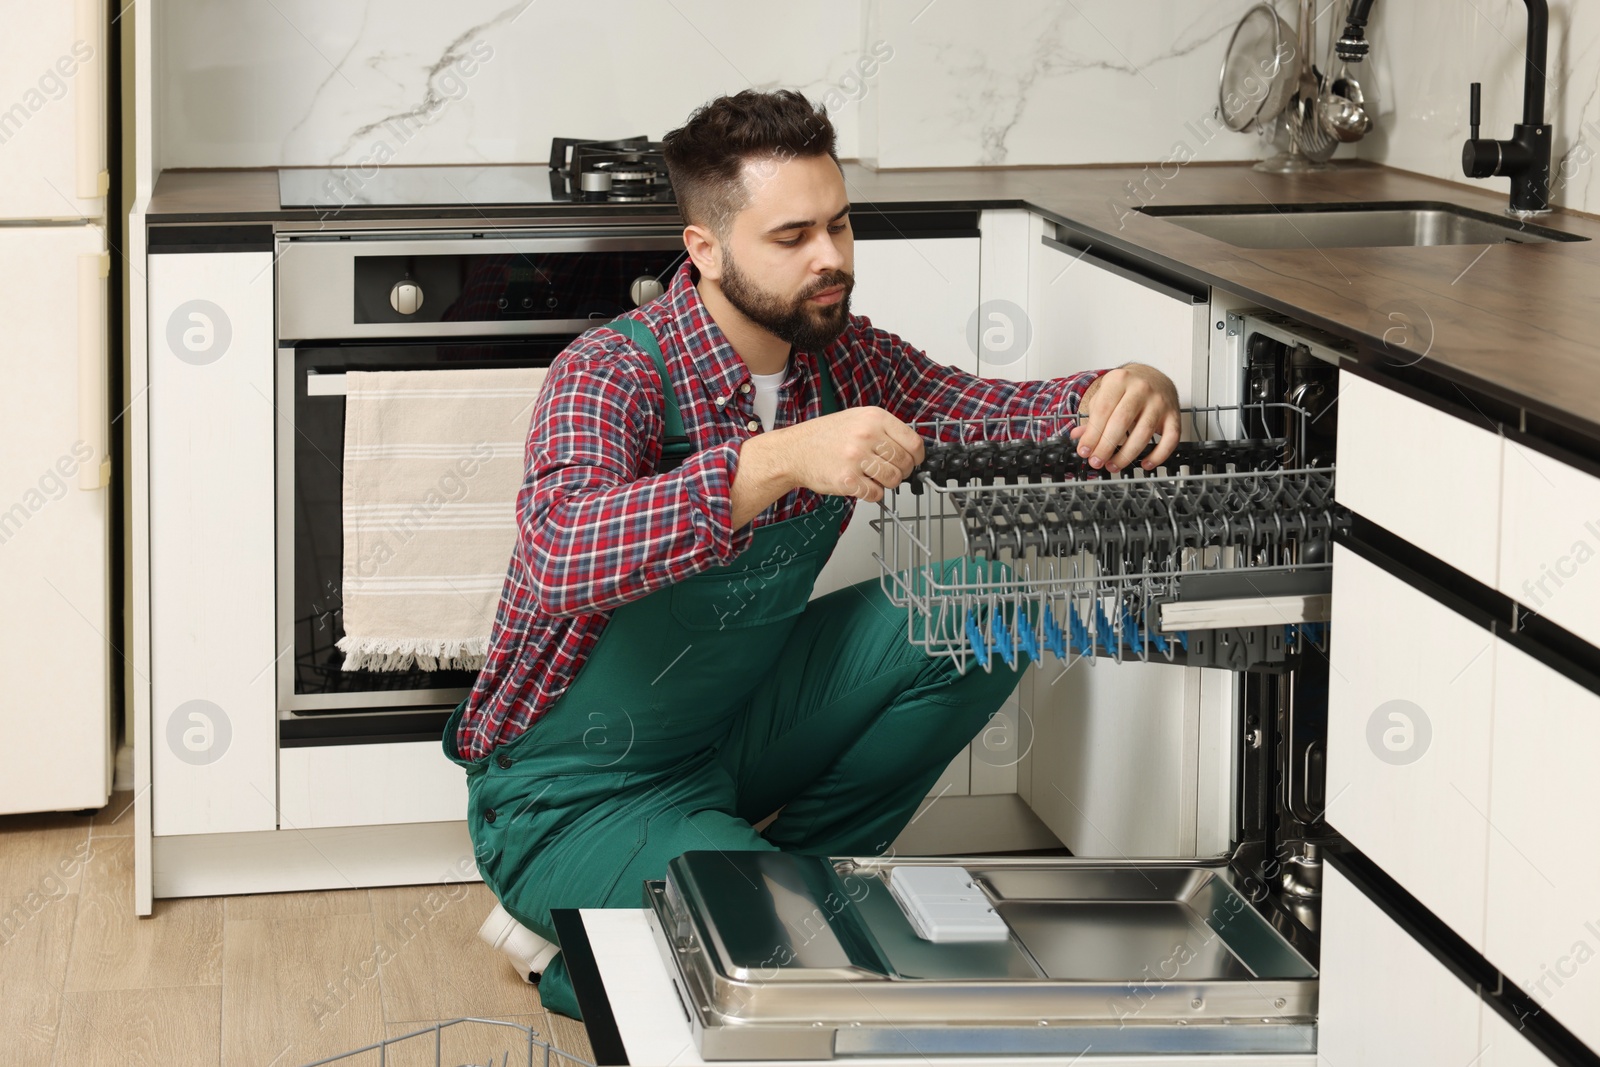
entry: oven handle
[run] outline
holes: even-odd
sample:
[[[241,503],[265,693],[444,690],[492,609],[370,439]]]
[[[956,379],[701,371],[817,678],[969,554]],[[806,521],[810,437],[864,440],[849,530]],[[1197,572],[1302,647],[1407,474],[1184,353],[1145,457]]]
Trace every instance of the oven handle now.
[[[306,375],[306,396],[340,396],[347,395],[347,386],[346,375],[342,373],[322,373],[311,369]]]

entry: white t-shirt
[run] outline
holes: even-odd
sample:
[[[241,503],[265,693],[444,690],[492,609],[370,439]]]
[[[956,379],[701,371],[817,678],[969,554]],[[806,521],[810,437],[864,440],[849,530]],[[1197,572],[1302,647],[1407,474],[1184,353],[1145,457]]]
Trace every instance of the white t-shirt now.
[[[754,409],[765,430],[770,431],[773,427],[777,408],[779,387],[788,374],[786,369],[772,374],[761,375],[752,373],[750,376],[755,388]]]

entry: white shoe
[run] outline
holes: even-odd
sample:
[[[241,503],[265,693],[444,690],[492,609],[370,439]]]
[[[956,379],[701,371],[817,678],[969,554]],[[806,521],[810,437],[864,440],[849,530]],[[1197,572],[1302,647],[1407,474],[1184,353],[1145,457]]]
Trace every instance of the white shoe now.
[[[481,940],[504,953],[524,981],[536,985],[540,975],[559,951],[559,947],[519,923],[498,903],[479,928],[478,935]]]

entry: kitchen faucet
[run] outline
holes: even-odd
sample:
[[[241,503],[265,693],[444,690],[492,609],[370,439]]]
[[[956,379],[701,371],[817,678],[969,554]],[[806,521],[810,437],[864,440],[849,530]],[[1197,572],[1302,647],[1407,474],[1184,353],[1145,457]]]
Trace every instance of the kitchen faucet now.
[[[1474,178],[1505,176],[1512,178],[1508,214],[1520,216],[1549,213],[1549,182],[1552,138],[1551,127],[1544,123],[1544,71],[1547,49],[1548,10],[1546,0],[1523,0],[1528,10],[1527,38],[1524,53],[1525,65],[1523,121],[1513,126],[1514,134],[1508,141],[1479,137],[1481,85],[1475,81],[1470,88],[1470,138],[1463,144],[1462,163],[1465,175]],[[1367,53],[1364,29],[1373,0],[1353,0],[1344,32],[1335,45],[1340,58],[1359,62]]]
[[[1479,138],[1481,84],[1473,82],[1470,93],[1471,136],[1463,145],[1463,170],[1468,177],[1510,176],[1512,180],[1508,213],[1515,215],[1541,214],[1549,211],[1549,179],[1552,144],[1551,127],[1544,124],[1544,66],[1546,62],[1548,14],[1546,0],[1524,0],[1528,10],[1528,26],[1525,53],[1524,110],[1522,122],[1513,126],[1513,138],[1505,141]]]

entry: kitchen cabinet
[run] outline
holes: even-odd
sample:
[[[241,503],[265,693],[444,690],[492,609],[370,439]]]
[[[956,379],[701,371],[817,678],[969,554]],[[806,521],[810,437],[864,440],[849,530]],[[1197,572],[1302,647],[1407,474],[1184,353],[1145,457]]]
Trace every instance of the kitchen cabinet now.
[[[0,220],[99,217],[105,209],[107,142],[105,105],[106,11],[104,0],[73,0],[14,9],[0,43],[0,169]]]
[[[1337,456],[1337,499],[1352,510],[1489,587],[1497,584],[1500,502],[1501,438],[1487,419],[1479,426],[1347,371],[1340,372]],[[1415,464],[1416,457],[1448,457],[1448,462],[1429,463],[1426,478],[1401,474]]]
[[[1494,638],[1486,631],[1345,546],[1335,544],[1328,705],[1327,821],[1474,947],[1483,949],[1484,879],[1489,842],[1491,700],[1495,668]],[[1442,874],[1440,856],[1449,856],[1448,875]]]
[[[1481,1058],[1478,1062],[1483,1067],[1551,1067],[1552,1061],[1532,1045],[1518,1029],[1495,1012],[1487,1009],[1482,1012]]]
[[[1028,352],[1028,375],[1033,378],[1056,377],[1081,370],[1116,367],[1131,361],[1155,366],[1175,382],[1182,405],[1203,404],[1206,393],[1206,351],[1210,313],[1206,298],[1173,288],[1160,278],[1142,276],[1101,259],[1102,250],[1088,240],[1054,234],[1047,223],[1032,248],[1028,280],[1028,302],[1032,339]]]
[[[1600,851],[1593,847],[1595,812],[1600,809],[1600,780],[1595,773],[1595,755],[1600,752],[1600,697],[1503,640],[1496,647],[1494,730],[1490,793],[1485,956],[1542,1007],[1593,1048],[1600,1048],[1600,865]]]
[[[1600,646],[1600,567],[1595,561],[1600,551],[1600,479],[1534,448],[1509,439],[1504,442],[1503,503],[1500,526],[1499,563],[1496,587],[1503,593],[1588,642]]]
[[[1476,994],[1386,915],[1383,909],[1334,868],[1326,868],[1323,889],[1318,1024],[1318,1063],[1331,1067],[1365,1064],[1470,1064],[1479,1061],[1478,1030],[1482,1005]]]
[[[979,237],[941,237],[913,239],[889,238],[855,241],[856,286],[852,293],[852,312],[869,318],[874,326],[897,335],[927,353],[929,358],[976,374],[977,356],[966,343],[966,323],[978,299]],[[817,578],[812,598],[861,581],[880,578],[882,568],[874,558],[881,539],[869,523],[883,512],[879,504],[859,503],[831,558]],[[971,748],[956,756],[930,790],[930,797],[969,795],[972,783]],[[909,491],[901,489],[901,497],[909,499]]]
[[[266,252],[158,254],[148,258],[150,472],[150,547],[153,829],[155,836],[275,829],[277,825],[275,661],[284,650],[274,648],[274,431],[278,418],[273,405],[272,255]]]
[[[0,227],[0,360],[6,384],[0,392],[0,589],[4,589],[6,609],[0,616],[0,644],[10,665],[0,706],[0,813],[99,808],[107,803],[112,787],[111,651],[119,642],[109,611],[108,507],[105,238],[99,225]]]
[[[876,327],[897,335],[935,360],[977,374],[977,355],[966,343],[967,321],[978,301],[979,237],[944,238],[856,240],[855,249],[856,286],[852,293],[852,312],[868,317]],[[879,535],[869,525],[880,513],[879,505],[860,502],[832,557],[817,579],[812,598],[863,580],[880,577],[880,566],[872,557],[879,547]]]
[[[1026,680],[1033,741],[1026,777],[1029,805],[1077,856],[1188,856],[1216,853],[1227,844],[1198,831],[1199,812],[1225,804],[1231,776],[1201,774],[1201,751],[1227,755],[1205,745],[1216,725],[1231,722],[1232,679],[1205,679],[1203,670],[1159,663],[1115,663],[1105,659],[1079,660],[1064,672],[1053,658]],[[1027,274],[1030,341],[1025,362],[1029,378],[1049,378],[1136,361],[1158,367],[1174,381],[1183,407],[1206,404],[1210,308],[1193,294],[1109,268],[1087,241],[1071,247],[1056,237],[1053,225],[1037,220]]]

